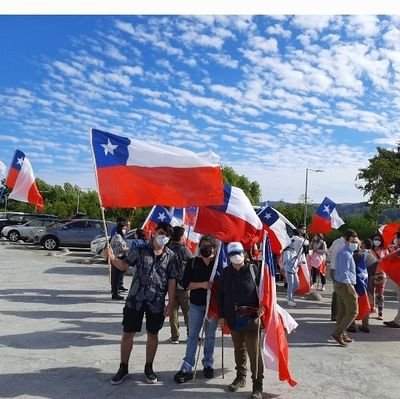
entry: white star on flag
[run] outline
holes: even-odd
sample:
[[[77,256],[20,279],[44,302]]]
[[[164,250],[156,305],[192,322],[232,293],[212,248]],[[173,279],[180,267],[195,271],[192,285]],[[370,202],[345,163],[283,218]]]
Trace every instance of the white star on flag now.
[[[267,220],[271,218],[273,216],[269,213],[266,213],[265,216],[266,221]]]
[[[330,214],[331,212],[330,213],[330,209],[329,205],[324,205],[324,212],[327,212],[325,213]]]
[[[166,214],[165,216],[164,212],[161,213],[160,212],[157,218],[158,219],[162,221],[163,223],[164,219],[166,219]]]
[[[22,165],[24,161],[24,159],[22,158],[18,158],[17,163],[18,165],[22,166]]]
[[[109,153],[113,155],[114,155],[114,150],[119,146],[117,145],[113,145],[110,140],[109,138],[107,144],[101,144],[101,145],[104,149],[105,155],[107,155]]]

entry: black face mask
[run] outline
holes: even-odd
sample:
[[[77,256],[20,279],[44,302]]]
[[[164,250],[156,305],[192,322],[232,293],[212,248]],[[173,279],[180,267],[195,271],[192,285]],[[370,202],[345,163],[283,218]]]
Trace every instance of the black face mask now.
[[[212,255],[213,249],[212,247],[201,247],[200,250],[201,257],[202,256],[206,258],[210,257]]]

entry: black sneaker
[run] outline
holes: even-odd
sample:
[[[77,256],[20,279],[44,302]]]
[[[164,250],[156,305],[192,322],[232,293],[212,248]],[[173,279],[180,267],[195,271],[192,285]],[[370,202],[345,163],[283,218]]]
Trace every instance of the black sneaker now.
[[[152,384],[156,383],[158,380],[156,375],[153,370],[152,365],[148,364],[146,364],[144,370],[145,375],[147,383]]]
[[[203,373],[205,378],[213,378],[214,376],[214,369],[212,367],[208,366],[203,369]]]
[[[176,373],[174,377],[174,381],[181,384],[181,383],[185,383],[185,382],[193,379],[193,374],[192,372],[188,372],[180,371]]]
[[[122,286],[118,288],[118,292],[119,291],[125,292],[129,290],[128,289]]]
[[[235,392],[239,390],[241,388],[245,387],[246,383],[246,377],[244,376],[239,376],[235,378],[235,379],[228,387],[229,390],[233,392]]]
[[[128,366],[122,363],[121,362],[119,369],[116,374],[112,377],[111,382],[111,384],[116,385],[117,385],[123,382],[124,378],[128,375]]]

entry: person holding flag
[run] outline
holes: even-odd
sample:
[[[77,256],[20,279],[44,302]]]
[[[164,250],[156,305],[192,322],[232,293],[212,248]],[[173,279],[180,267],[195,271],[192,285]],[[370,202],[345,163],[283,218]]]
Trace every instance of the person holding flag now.
[[[215,336],[218,323],[218,318],[210,318],[206,316],[207,306],[207,292],[211,289],[213,284],[210,279],[213,270],[214,260],[217,252],[218,242],[212,235],[205,235],[201,237],[199,244],[199,255],[191,259],[187,262],[181,284],[183,288],[190,290],[189,316],[189,333],[185,355],[180,370],[174,375],[174,381],[178,383],[183,383],[193,379],[194,375],[192,370],[195,365],[196,352],[201,334],[202,328],[204,328],[205,336],[204,344],[203,371],[205,378],[213,378],[214,374],[213,363],[214,365],[214,356]]]
[[[218,305],[220,316],[221,329],[226,323],[230,329],[233,343],[236,368],[236,379],[227,387],[230,391],[234,392],[246,385],[247,363],[247,354],[250,360],[250,367],[252,375],[253,387],[251,399],[261,399],[263,388],[263,366],[260,348],[260,316],[264,311],[259,306],[258,288],[260,281],[260,268],[246,258],[243,246],[240,242],[230,242],[227,247],[229,263],[223,270],[218,291]]]
[[[291,243],[284,249],[282,257],[283,259],[283,267],[286,275],[287,287],[287,301],[288,306],[296,307],[296,303],[294,300],[294,295],[299,285],[298,271],[299,255],[295,245],[295,239],[293,239]]]

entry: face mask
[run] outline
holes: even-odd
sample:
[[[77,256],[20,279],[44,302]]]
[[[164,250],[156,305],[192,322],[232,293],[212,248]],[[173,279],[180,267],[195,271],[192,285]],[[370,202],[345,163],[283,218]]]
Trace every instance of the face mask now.
[[[213,253],[213,248],[211,247],[201,247],[199,251],[201,256],[206,257],[204,258],[209,258]]]
[[[381,241],[379,240],[374,240],[373,243],[375,247],[379,247],[381,245]]]
[[[158,246],[162,246],[166,245],[169,242],[169,238],[167,236],[163,235],[159,235],[155,237],[156,242]]]
[[[125,237],[127,230],[126,229],[122,229],[122,235],[124,235]]]
[[[398,245],[399,243],[398,237],[397,239],[396,237],[393,241],[394,246],[395,245]]]
[[[353,252],[357,250],[358,248],[358,244],[356,243],[349,243],[349,249]]]
[[[235,254],[236,255],[232,255],[230,258],[231,263],[236,264],[242,264],[244,261],[244,255],[242,254]]]

